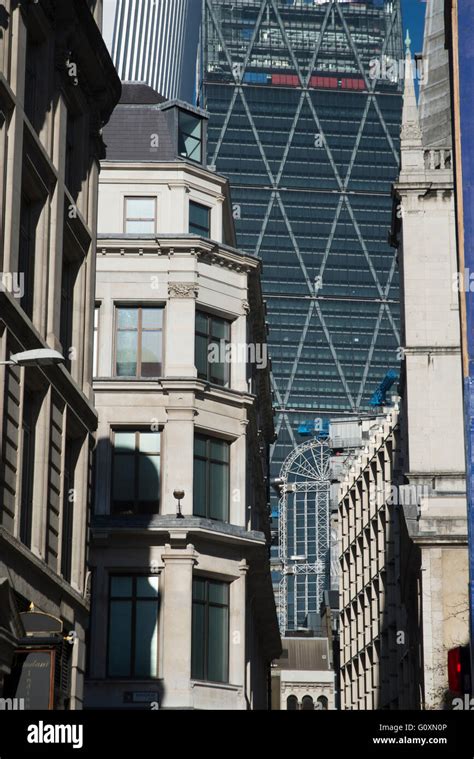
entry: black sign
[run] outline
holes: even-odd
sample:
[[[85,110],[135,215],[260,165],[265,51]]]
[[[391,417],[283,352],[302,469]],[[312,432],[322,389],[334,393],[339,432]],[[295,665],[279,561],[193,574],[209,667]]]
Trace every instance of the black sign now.
[[[6,689],[9,697],[24,699],[24,709],[29,710],[49,710],[54,708],[54,674],[55,650],[16,650],[13,665]]]

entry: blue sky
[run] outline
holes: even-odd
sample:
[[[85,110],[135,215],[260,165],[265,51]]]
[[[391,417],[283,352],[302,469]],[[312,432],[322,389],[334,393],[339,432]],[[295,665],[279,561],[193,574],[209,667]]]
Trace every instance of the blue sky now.
[[[412,41],[411,49],[414,54],[422,51],[425,12],[426,8],[426,0],[402,0],[402,11],[404,30],[404,39],[408,27]]]

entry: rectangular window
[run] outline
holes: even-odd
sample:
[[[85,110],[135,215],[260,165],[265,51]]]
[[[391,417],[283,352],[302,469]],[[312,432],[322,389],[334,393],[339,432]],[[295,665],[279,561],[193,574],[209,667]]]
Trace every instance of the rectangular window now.
[[[98,350],[99,346],[98,342],[99,338],[99,327],[100,305],[96,304],[94,310],[94,321],[93,344],[93,376],[94,378],[98,376]]]
[[[180,156],[201,163],[202,161],[202,120],[192,114],[179,110],[178,137],[178,151]]]
[[[108,664],[107,669],[109,677],[136,678],[157,678],[159,593],[157,576],[116,576],[110,577],[108,629]]]
[[[125,199],[125,233],[130,234],[156,234],[156,198],[152,197],[129,197]]]
[[[230,385],[230,365],[227,347],[230,343],[231,337],[231,324],[225,319],[197,311],[196,316],[196,331],[195,344],[196,366],[199,378],[226,387]]]
[[[71,582],[72,568],[73,541],[74,537],[73,529],[75,493],[74,489],[75,473],[78,451],[77,441],[67,436],[64,463],[63,507],[61,546],[61,573],[65,580]]]
[[[25,196],[22,196],[21,204],[20,223],[19,256],[19,274],[23,279],[23,290],[20,302],[22,308],[29,317],[33,317],[34,276],[36,239],[36,227],[38,219],[38,214],[34,203]]]
[[[35,446],[35,426],[36,422],[35,403],[35,397],[34,393],[25,388],[22,422],[22,461],[21,484],[20,527],[20,539],[26,546],[31,547],[31,543],[33,508],[34,470]]]
[[[71,372],[71,365],[70,350],[72,346],[73,338],[74,314],[74,295],[76,279],[79,271],[80,265],[77,261],[66,258],[63,259],[63,267],[61,285],[61,311],[60,334],[60,339],[65,359],[65,366]]]
[[[161,437],[159,432],[124,430],[114,432],[113,451],[112,514],[153,514],[159,512],[160,498],[160,457]]]
[[[197,577],[193,579],[192,649],[192,678],[200,680],[227,683],[229,675],[229,587],[228,583]]]
[[[193,511],[194,515],[227,522],[229,521],[230,446],[228,442],[217,438],[203,435],[196,435],[194,446],[194,480]]]
[[[189,232],[206,238],[210,238],[210,208],[190,200],[189,207]]]
[[[148,378],[161,376],[162,366],[162,348],[163,308],[117,307],[116,312],[116,376],[122,377]]]

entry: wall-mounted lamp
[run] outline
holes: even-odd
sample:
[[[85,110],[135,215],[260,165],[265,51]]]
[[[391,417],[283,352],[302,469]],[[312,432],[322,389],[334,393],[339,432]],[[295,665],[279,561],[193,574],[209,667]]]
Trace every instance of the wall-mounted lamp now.
[[[181,511],[181,500],[184,498],[185,494],[184,490],[179,490],[177,489],[173,491],[173,493],[174,498],[178,501],[178,507],[176,517],[178,519],[184,519],[184,516]]]

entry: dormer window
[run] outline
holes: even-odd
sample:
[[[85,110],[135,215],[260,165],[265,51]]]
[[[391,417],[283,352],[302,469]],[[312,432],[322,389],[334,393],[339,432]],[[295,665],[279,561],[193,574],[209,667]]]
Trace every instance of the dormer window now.
[[[202,119],[201,119],[190,113],[180,110],[179,112],[178,135],[178,152],[181,157],[186,158],[202,164]]]

